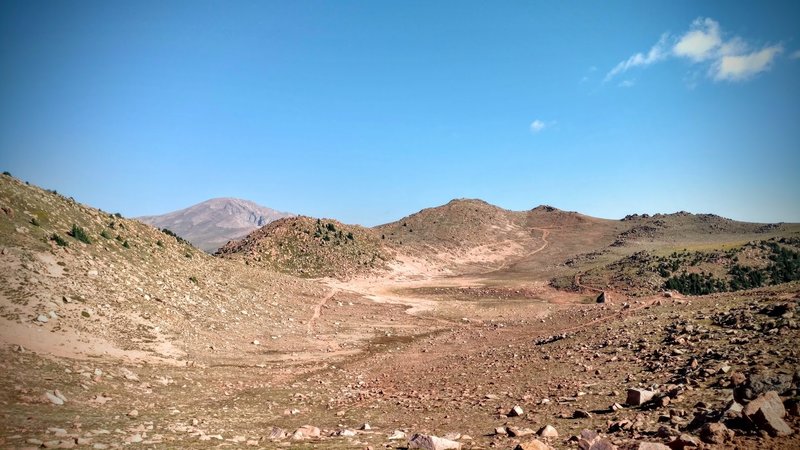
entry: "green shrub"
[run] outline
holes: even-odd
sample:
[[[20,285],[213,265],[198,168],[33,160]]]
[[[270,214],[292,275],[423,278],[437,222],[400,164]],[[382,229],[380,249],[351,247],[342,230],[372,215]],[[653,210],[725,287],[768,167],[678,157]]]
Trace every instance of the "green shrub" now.
[[[11,177],[9,176],[12,176],[10,172],[9,171],[5,171],[4,170],[3,175]]]
[[[156,243],[156,245],[160,247],[164,247],[164,243],[160,240],[159,239]]]
[[[73,224],[69,235],[78,240],[87,244],[92,244],[91,240],[84,229],[76,224]]]
[[[109,231],[104,229],[100,234],[100,236],[106,239],[111,239],[111,234],[108,232]]]
[[[57,245],[62,247],[66,247],[68,246],[68,242],[61,237],[59,235],[54,233],[50,238],[50,240],[54,241]]]
[[[190,275],[189,280],[195,284],[198,284],[198,280],[195,276],[191,276]]]
[[[130,248],[130,245],[128,241],[126,240],[125,240],[122,245],[122,246],[126,248]]]
[[[30,221],[30,223],[34,226],[40,226],[40,223],[37,217],[32,217]]]

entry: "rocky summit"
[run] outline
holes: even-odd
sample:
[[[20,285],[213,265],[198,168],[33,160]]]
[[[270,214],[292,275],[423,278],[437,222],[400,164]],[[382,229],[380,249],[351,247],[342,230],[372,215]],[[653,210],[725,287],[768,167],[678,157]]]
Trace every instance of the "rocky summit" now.
[[[180,219],[157,227],[81,204],[70,198],[2,174],[0,190],[0,448],[143,448],[578,449],[800,449],[800,321],[800,224],[751,224],[705,214],[631,215],[622,220],[600,219],[547,206],[511,212],[478,200],[456,200],[374,228],[344,224],[336,220],[297,216],[270,222],[232,207],[195,222],[211,229],[252,228],[212,256],[179,232]]]

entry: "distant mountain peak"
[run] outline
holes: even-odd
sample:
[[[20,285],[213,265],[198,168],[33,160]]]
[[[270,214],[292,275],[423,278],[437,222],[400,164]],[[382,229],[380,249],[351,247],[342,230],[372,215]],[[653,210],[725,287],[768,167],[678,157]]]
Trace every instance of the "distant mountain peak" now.
[[[209,252],[214,252],[229,241],[240,239],[252,231],[280,218],[294,216],[292,214],[275,210],[244,199],[228,197],[210,199],[184,209],[160,215],[139,217],[140,221],[161,228],[166,228],[192,243],[203,250]]]

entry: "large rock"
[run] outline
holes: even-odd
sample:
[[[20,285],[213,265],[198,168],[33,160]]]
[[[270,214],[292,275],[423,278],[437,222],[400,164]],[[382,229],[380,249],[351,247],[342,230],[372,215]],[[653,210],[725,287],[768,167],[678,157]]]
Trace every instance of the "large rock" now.
[[[782,402],[776,391],[770,391],[753,400],[744,407],[743,411],[743,415],[759,429],[767,432],[772,436],[786,436],[792,434],[792,430],[782,418],[786,416],[786,411]]]
[[[461,443],[431,435],[415,434],[409,439],[409,444],[408,448],[411,449],[436,450],[461,449]]]
[[[639,406],[644,404],[651,400],[655,396],[655,392],[644,389],[634,388],[629,388],[627,391],[626,404],[633,406]]]
[[[598,303],[606,303],[610,301],[610,297],[609,295],[606,291],[602,291],[596,299],[597,304]]]
[[[739,373],[735,373],[731,375],[731,381],[733,385],[733,391],[734,399],[741,404],[745,404],[749,401],[756,399],[757,397],[770,391],[775,391],[779,395],[783,394],[793,388],[793,379],[792,375],[786,374],[778,374],[767,371],[761,371],[744,377]]]

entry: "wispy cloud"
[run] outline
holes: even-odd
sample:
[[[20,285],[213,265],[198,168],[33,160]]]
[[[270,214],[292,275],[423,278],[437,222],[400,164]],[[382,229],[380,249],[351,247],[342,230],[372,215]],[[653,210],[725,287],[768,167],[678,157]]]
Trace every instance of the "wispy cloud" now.
[[[789,59],[800,59],[800,50],[795,50],[797,51],[792,52],[789,57],[791,58]]]
[[[530,129],[533,134],[538,133],[544,130],[548,125],[544,122],[541,120],[537,119],[530,123]]]
[[[645,54],[641,53],[637,53],[633,55],[626,60],[619,62],[606,76],[604,81],[608,81],[615,76],[625,72],[634,67],[646,66],[662,60],[668,56],[668,48],[667,44],[668,34],[663,34],[658,42]]]
[[[608,72],[604,80],[606,82],[633,68],[645,67],[670,58],[677,58],[687,60],[694,64],[707,65],[709,77],[716,81],[743,81],[770,69],[778,55],[783,51],[782,45],[771,45],[755,50],[742,38],[735,36],[727,38],[718,22],[710,18],[699,18],[692,22],[688,31],[679,35],[664,33],[647,54],[637,53],[619,63]],[[632,86],[624,81],[617,85],[624,87]],[[799,51],[792,54],[791,58],[800,58]]]

